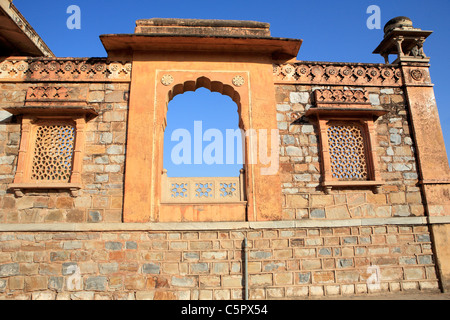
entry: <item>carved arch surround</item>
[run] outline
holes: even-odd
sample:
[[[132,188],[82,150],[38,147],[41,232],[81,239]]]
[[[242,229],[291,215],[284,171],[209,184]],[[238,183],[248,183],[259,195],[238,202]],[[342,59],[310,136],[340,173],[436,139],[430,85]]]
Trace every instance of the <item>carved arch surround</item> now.
[[[217,92],[230,97],[236,104],[239,117],[239,127],[244,130],[252,129],[251,116],[250,87],[249,85],[250,77],[248,72],[226,71],[181,71],[157,70],[155,82],[155,91],[154,136],[157,138],[153,140],[152,150],[154,167],[152,171],[152,189],[153,203],[157,203],[159,208],[161,203],[161,194],[163,163],[164,135],[164,131],[167,124],[167,114],[169,102],[176,96],[188,91],[194,91],[200,88],[205,88],[213,92]],[[251,149],[246,142],[244,152],[245,188],[248,201],[251,201],[254,182],[253,179],[253,167],[248,165],[253,156]],[[160,212],[155,212],[157,220],[161,221],[165,217],[158,216]],[[242,218],[247,220],[247,216]]]
[[[123,222],[237,221],[251,221],[282,220],[281,182],[278,172],[268,175],[263,172],[268,164],[258,160],[259,151],[253,149],[257,142],[256,134],[250,134],[246,136],[244,155],[245,180],[243,184],[245,188],[245,201],[239,203],[223,205],[214,204],[208,205],[204,204],[181,207],[174,203],[171,208],[161,202],[161,194],[163,167],[164,132],[168,105],[171,99],[178,94],[201,87],[230,96],[238,105],[239,127],[247,133],[263,130],[270,134],[267,141],[271,141],[271,130],[277,130],[275,88],[271,72],[272,63],[229,62],[217,61],[206,63],[202,61],[186,61],[184,56],[177,57],[174,61],[165,61],[166,57],[155,62],[153,56],[143,56],[133,63],[133,72],[131,82],[127,130],[127,145],[125,165],[125,177],[123,215]],[[177,211],[178,219],[166,220],[164,212],[171,213]]]
[[[169,102],[177,95],[190,91],[195,91],[200,88],[206,88],[212,92],[216,92],[229,97],[236,103],[239,117],[239,128],[246,130],[250,127],[250,123],[246,123],[246,126],[244,126],[242,114],[242,107],[241,96],[247,97],[245,102],[248,106],[250,102],[248,98],[249,94],[248,89],[249,76],[246,72],[243,77],[244,73],[228,72],[203,72],[199,71],[197,75],[194,75],[193,72],[182,72],[178,71],[174,72],[166,71],[157,72],[157,77],[159,77],[160,81],[156,80],[157,86],[157,106],[160,107],[162,97],[160,96],[166,94],[164,93],[159,94],[163,86],[167,86],[167,93],[165,103],[165,113],[166,115]],[[241,77],[244,79],[244,83],[238,87],[232,84],[235,77]],[[164,84],[163,81],[164,77],[169,75],[173,79],[171,84]],[[250,120],[250,114],[248,114],[249,118]]]

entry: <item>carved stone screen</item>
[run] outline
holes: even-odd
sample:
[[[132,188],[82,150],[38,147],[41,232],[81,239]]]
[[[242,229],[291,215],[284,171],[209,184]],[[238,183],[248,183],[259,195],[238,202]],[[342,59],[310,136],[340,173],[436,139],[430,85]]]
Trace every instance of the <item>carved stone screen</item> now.
[[[346,123],[336,123],[330,122],[328,126],[327,132],[331,167],[332,177],[338,180],[367,180],[368,176],[367,169],[365,151],[364,130],[361,125],[354,123],[344,124]]]
[[[36,180],[58,182],[69,182],[72,166],[73,155],[75,135],[75,130],[74,126],[67,124],[44,124],[37,127],[36,132],[35,147],[32,162],[31,179]]]

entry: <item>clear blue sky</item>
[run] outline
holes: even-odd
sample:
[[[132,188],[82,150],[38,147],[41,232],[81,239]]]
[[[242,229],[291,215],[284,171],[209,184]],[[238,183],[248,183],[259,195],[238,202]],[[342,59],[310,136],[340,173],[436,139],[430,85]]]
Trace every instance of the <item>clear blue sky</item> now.
[[[101,57],[107,55],[98,37],[102,34],[123,33],[134,33],[135,20],[156,17],[177,18],[254,20],[271,23],[271,36],[303,39],[303,44],[298,56],[298,60],[321,61],[383,63],[382,56],[371,54],[383,37],[383,30],[369,30],[365,25],[369,16],[366,12],[369,5],[378,5],[381,10],[381,27],[392,18],[401,15],[411,17],[415,27],[435,31],[427,40],[424,46],[425,53],[431,57],[431,77],[435,87],[436,98],[448,154],[450,155],[450,97],[449,82],[450,60],[448,56],[450,49],[450,26],[448,17],[450,13],[450,0],[390,0],[343,0],[303,1],[231,0],[227,1],[201,0],[182,1],[178,0],[154,0],[150,1],[136,0],[51,0],[14,0],[13,2],[56,55],[60,57]],[[66,12],[69,5],[78,5],[81,10],[81,30],[69,30],[66,26],[66,21],[69,16]],[[219,175],[235,175],[224,169]],[[230,117],[229,121],[236,124],[231,128],[237,128],[237,120]],[[202,166],[199,172],[209,175]],[[187,171],[183,169],[174,176]]]

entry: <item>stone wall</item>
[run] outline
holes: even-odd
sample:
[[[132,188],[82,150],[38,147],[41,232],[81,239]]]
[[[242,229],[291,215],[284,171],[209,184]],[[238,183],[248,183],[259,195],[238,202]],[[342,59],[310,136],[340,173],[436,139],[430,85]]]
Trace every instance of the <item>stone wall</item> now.
[[[249,299],[304,298],[310,296],[325,296],[349,295],[379,292],[395,292],[413,290],[438,290],[438,286],[428,227],[409,225],[379,225],[374,226],[310,228],[272,228],[228,230],[151,231],[29,232],[1,232],[0,237],[0,299],[242,299],[244,291],[244,260],[243,239],[248,238],[248,263]],[[372,289],[367,285],[371,265],[379,266],[381,273],[380,289]],[[71,287],[68,283],[73,277],[74,267],[80,271],[80,287]]]
[[[349,187],[334,191],[330,195],[324,194],[321,184],[321,160],[318,127],[314,121],[304,116],[305,112],[313,105],[312,94],[315,89],[331,88],[322,86],[290,85],[277,85],[277,118],[281,136],[280,159],[280,166],[284,199],[284,214],[286,219],[337,219],[362,218],[377,218],[403,216],[424,216],[424,210],[418,180],[415,152],[411,135],[405,98],[401,88],[359,87],[345,87],[351,90],[367,90],[372,106],[380,106],[390,112],[382,116],[375,121],[376,135],[376,155],[384,183],[379,194],[375,194],[370,188],[358,187]],[[333,87],[333,89],[343,89],[344,87]]]
[[[21,132],[19,118],[2,111],[0,131],[0,299],[242,299],[244,292],[243,238],[248,238],[249,298],[254,299],[291,299],[319,296],[351,295],[378,292],[395,292],[411,290],[439,290],[436,263],[420,190],[415,152],[403,89],[396,83],[383,87],[379,84],[349,88],[367,90],[372,106],[380,106],[390,112],[376,120],[376,155],[384,183],[379,194],[366,187],[345,187],[326,194],[320,185],[321,163],[318,129],[314,122],[303,115],[313,106],[312,91],[330,87],[295,83],[276,83],[277,119],[281,137],[280,158],[283,204],[283,221],[233,222],[220,223],[220,229],[211,223],[123,223],[123,194],[128,108],[130,85],[126,79],[118,82],[106,81],[102,72],[94,80],[85,78],[100,67],[90,73],[84,68],[83,79],[70,78],[62,84],[54,73],[47,83],[87,88],[87,102],[99,115],[87,122],[85,133],[86,142],[81,171],[82,188],[76,198],[66,191],[25,191],[23,198],[6,189],[15,177]],[[35,84],[41,75],[35,67],[29,83],[20,78],[16,83],[1,82],[0,87],[0,107],[23,106],[27,88]],[[380,288],[374,290],[367,286],[371,265],[380,269]],[[68,285],[75,269],[80,271],[81,286],[72,290]],[[62,67],[71,61],[60,61]],[[77,61],[80,70],[83,62]]]
[[[122,222],[123,183],[124,177],[125,152],[129,83],[92,83],[80,84],[68,84],[71,87],[88,87],[87,103],[98,111],[98,116],[88,122],[86,126],[86,142],[82,168],[82,188],[77,197],[72,197],[69,192],[49,191],[25,192],[23,197],[17,198],[12,191],[7,191],[8,185],[13,182],[14,176],[16,170],[20,139],[20,120],[3,110],[0,129],[0,223],[102,222]],[[0,107],[23,106],[27,88],[33,84],[0,84]]]

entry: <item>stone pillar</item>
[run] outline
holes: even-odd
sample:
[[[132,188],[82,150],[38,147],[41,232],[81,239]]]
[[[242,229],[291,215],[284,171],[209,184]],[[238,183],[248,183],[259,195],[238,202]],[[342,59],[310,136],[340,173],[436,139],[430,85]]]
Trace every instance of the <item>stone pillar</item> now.
[[[437,108],[434,93],[430,79],[428,64],[408,63],[401,63],[405,84],[404,88],[409,109],[414,139],[422,192],[424,198],[425,208],[431,227],[432,240],[436,258],[436,262],[441,280],[441,284],[444,291],[450,289],[450,252],[449,248],[450,230],[450,173],[446,151]]]
[[[404,90],[409,111],[415,150],[418,164],[418,170],[425,211],[428,217],[432,237],[432,241],[442,290],[447,292],[450,288],[450,250],[448,245],[450,237],[450,170],[432,84],[429,72],[429,59],[423,51],[423,45],[426,39],[432,32],[413,27],[411,19],[404,17],[396,17],[388,22],[384,28],[384,38],[374,52],[380,54],[384,57],[390,54],[397,54],[397,59],[393,62],[399,64],[402,71],[404,82]]]

